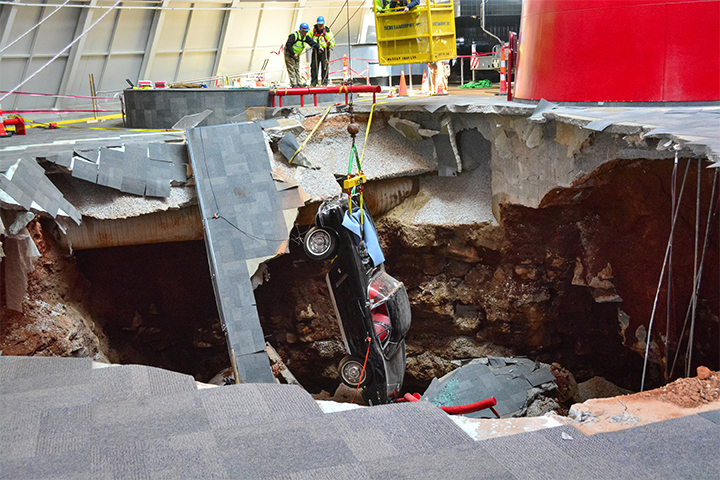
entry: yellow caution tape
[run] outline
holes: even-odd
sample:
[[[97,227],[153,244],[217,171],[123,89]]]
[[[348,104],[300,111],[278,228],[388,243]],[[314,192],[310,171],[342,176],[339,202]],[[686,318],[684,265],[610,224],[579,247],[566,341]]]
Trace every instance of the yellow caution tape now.
[[[26,125],[26,128],[31,128],[47,126],[51,123],[53,123],[59,126],[62,125],[67,125],[75,123],[80,123],[97,120],[109,120],[122,118],[122,114],[114,114],[110,115],[101,117],[92,117],[80,119],[75,119],[59,121],[47,122],[37,122],[24,119],[27,122],[32,122],[34,125]]]
[[[48,127],[50,124],[54,124],[59,127],[66,128],[97,130],[122,131],[162,132],[165,131],[182,131],[184,130],[161,129],[142,129],[118,127],[98,127],[72,126],[72,124],[81,123],[86,123],[90,121],[95,121],[119,119],[122,118],[122,114],[113,114],[108,116],[66,120],[54,122],[37,122],[24,118],[26,124],[26,128]]]

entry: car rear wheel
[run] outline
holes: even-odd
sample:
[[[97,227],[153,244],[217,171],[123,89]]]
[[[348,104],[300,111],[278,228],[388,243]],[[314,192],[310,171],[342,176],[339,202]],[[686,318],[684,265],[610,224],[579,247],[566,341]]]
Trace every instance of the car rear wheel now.
[[[303,244],[305,252],[311,259],[318,261],[323,261],[332,257],[335,253],[338,242],[337,235],[331,230],[318,227],[313,227],[308,232],[305,237]]]
[[[367,368],[363,374],[363,360],[357,357],[351,356],[347,356],[341,360],[338,368],[342,382],[348,386],[354,388],[358,387],[358,385],[363,386],[367,384],[369,379],[369,371]]]

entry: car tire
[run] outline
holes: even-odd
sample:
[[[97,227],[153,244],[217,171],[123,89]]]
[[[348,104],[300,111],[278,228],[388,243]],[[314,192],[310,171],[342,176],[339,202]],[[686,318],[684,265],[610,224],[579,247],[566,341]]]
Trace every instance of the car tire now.
[[[370,372],[366,365],[365,373],[362,372],[364,360],[354,356],[346,356],[339,362],[338,370],[342,382],[346,385],[352,388],[357,388],[358,386],[365,386],[369,382]]]
[[[318,261],[324,261],[334,256],[338,243],[338,238],[334,231],[328,229],[317,227],[312,227],[305,236],[303,243],[304,250],[307,256],[312,259]]]

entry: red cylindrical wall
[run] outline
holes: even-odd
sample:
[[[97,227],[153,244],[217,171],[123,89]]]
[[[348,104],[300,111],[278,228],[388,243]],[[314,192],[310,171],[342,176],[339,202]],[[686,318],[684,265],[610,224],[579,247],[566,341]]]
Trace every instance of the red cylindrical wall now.
[[[515,94],[518,99],[564,102],[679,102],[720,100],[720,0],[523,0]]]

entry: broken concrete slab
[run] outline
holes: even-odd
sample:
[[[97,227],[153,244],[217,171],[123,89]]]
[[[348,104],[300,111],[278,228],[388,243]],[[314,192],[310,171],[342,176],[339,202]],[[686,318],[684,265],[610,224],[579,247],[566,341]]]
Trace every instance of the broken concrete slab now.
[[[438,175],[441,177],[452,177],[456,176],[458,172],[453,150],[453,148],[448,135],[444,135],[440,134],[432,137],[436,152],[438,164]]]
[[[447,116],[442,119],[441,124],[441,133],[447,133],[451,144],[453,156],[456,162],[457,173],[462,173],[462,160],[457,146],[456,139],[456,132],[452,120],[452,116]]]
[[[91,162],[81,157],[75,157],[73,162],[72,175],[73,177],[93,183],[97,183],[98,175],[98,168],[96,162]]]
[[[296,187],[278,190],[272,175],[265,138],[259,123],[244,123],[192,129],[187,132],[191,163],[195,176],[209,259],[219,312],[227,338],[231,359],[240,379],[245,382],[274,382],[254,298],[251,279],[259,263],[269,257],[287,252],[289,233],[303,197]]]
[[[439,379],[433,380],[421,399],[442,406],[453,406],[474,403],[493,396],[497,401],[496,410],[501,418],[524,416],[527,409],[538,395],[556,389],[555,378],[547,365],[524,358],[502,357],[488,357],[474,360]],[[472,418],[494,418],[494,414],[489,409],[466,415]]]
[[[0,217],[5,217],[4,219],[8,226],[4,231],[0,231],[1,234],[14,235],[19,234],[28,224],[31,221],[35,218],[35,214],[28,212],[0,210]],[[2,223],[2,218],[0,218],[0,223]]]
[[[289,164],[301,166],[307,168],[319,168],[313,166],[302,152],[300,152],[300,146],[295,136],[290,132],[286,132],[282,138],[278,142],[278,149],[287,160]]]
[[[214,112],[208,108],[203,111],[195,114],[185,115],[177,122],[170,129],[179,130],[185,130],[194,128],[198,125],[210,115]]]
[[[396,117],[392,117],[388,120],[388,124],[409,140],[415,142],[419,142],[424,139],[423,135],[420,133],[421,125],[415,122],[409,120]]]
[[[148,143],[122,145],[118,147],[101,147],[95,150],[79,150],[68,167],[62,168],[70,171],[73,177],[139,196],[169,197],[171,184],[181,185],[187,182],[187,146],[183,143],[152,142]],[[45,157],[50,162],[60,161],[66,163],[62,155]]]
[[[37,259],[40,258],[40,254],[30,234],[24,226],[17,234],[5,236],[4,245],[4,250],[5,256],[2,261],[3,261],[5,272],[5,281],[0,286],[5,288],[5,296],[8,309],[20,312],[23,312],[22,302],[27,290],[27,276],[35,269],[34,264]]]
[[[79,180],[67,175],[57,175],[53,181],[71,204],[75,206],[82,215],[102,220],[123,219],[152,213],[197,206],[197,196],[195,188],[190,186],[171,187],[169,196],[164,198],[139,196],[100,186],[83,180]]]
[[[0,205],[8,204],[10,208],[14,208],[18,205],[28,211],[44,212],[54,218],[60,216],[71,217],[78,225],[81,221],[80,213],[68,202],[57,188],[45,175],[45,171],[34,159],[22,158],[5,172],[5,174],[0,174],[0,199]]]

